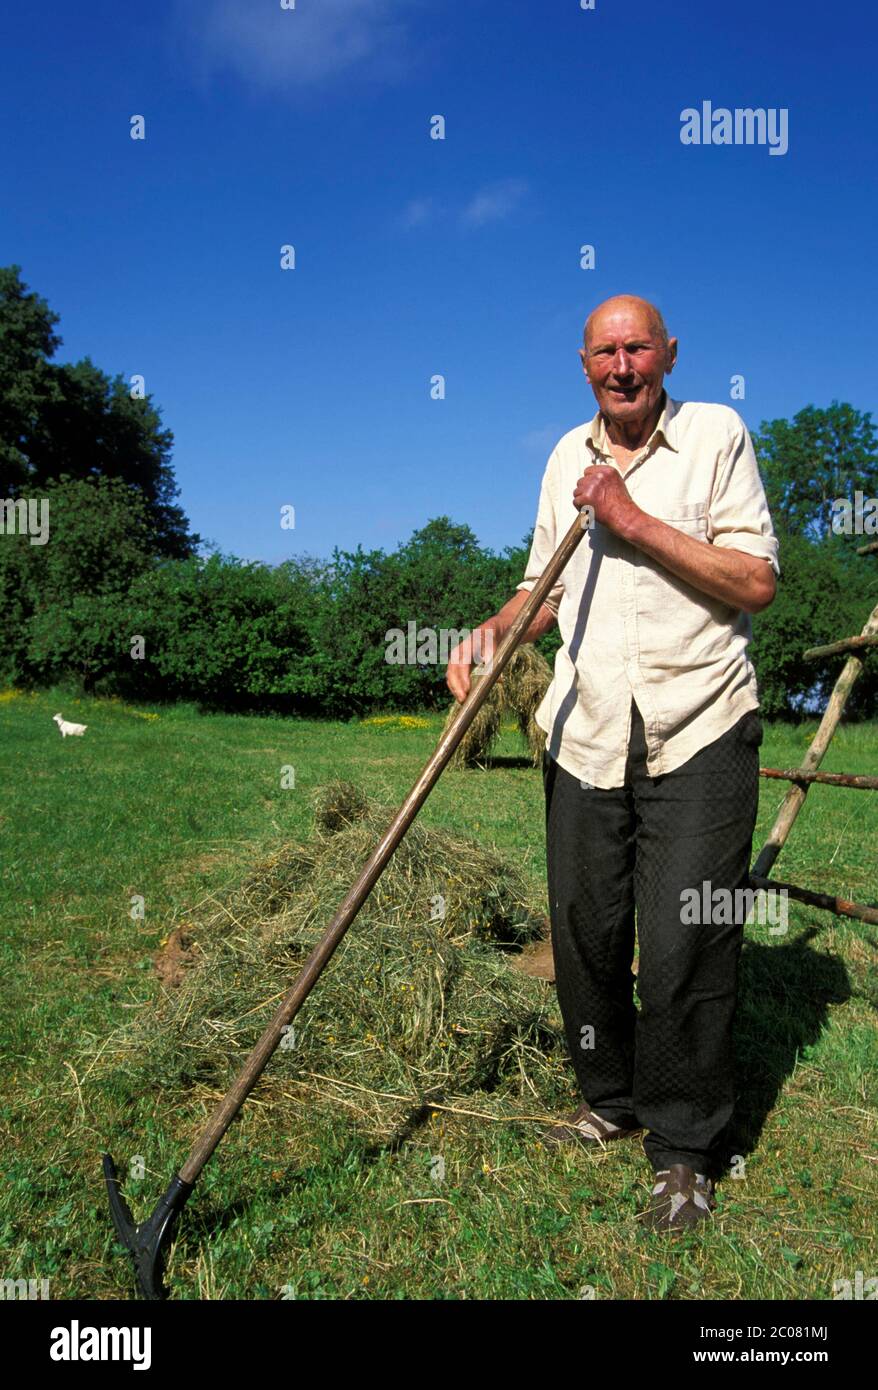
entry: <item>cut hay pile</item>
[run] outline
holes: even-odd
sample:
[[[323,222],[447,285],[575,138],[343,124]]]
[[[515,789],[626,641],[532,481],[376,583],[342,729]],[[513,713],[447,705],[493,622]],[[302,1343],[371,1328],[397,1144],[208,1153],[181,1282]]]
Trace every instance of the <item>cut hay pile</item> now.
[[[275,1055],[257,1091],[275,1129],[301,1124],[302,1104],[343,1109],[347,1122],[375,1136],[391,1137],[429,1101],[487,1091],[496,1106],[542,1113],[541,1076],[550,1090],[561,1066],[561,1035],[547,1020],[552,994],[545,984],[514,971],[500,943],[524,943],[539,934],[545,920],[530,908],[525,880],[503,857],[475,842],[414,823],[292,1026],[294,1031]],[[287,844],[222,899],[209,899],[185,924],[195,952],[180,984],[139,1010],[134,1025],[106,1051],[138,1091],[162,1087],[181,1097],[212,1096],[226,1089],[393,816],[391,811],[344,782],[325,789],[316,807],[313,838],[306,844]]]
[[[535,714],[552,680],[551,667],[532,644],[525,644],[517,649],[468,729],[449,766],[460,768],[484,763],[496,738],[504,715],[514,717],[527,744],[534,766],[540,763],[545,745],[546,735],[536,722]],[[446,730],[461,707],[456,701],[449,711],[445,726]],[[473,673],[473,681],[479,679],[479,667]]]

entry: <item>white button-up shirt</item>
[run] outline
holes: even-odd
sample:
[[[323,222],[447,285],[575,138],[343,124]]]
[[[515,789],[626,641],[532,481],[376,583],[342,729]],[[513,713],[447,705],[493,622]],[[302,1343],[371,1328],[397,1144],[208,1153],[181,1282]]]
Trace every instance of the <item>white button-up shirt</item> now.
[[[586,534],[546,602],[557,616],[563,644],[556,654],[553,681],[535,716],[547,735],[547,750],[560,766],[586,784],[607,789],[624,785],[633,697],[644,720],[650,777],[669,773],[732,727],[746,711],[758,708],[756,676],[746,650],[752,634],[749,615],[693,587],[596,521]],[[653,434],[622,475],[631,498],[642,510],[703,543],[739,550],[766,560],[779,576],[778,548],[749,432],[735,410],[719,404],[673,401],[668,396]],[[554,448],[544,472],[533,541],[522,589],[532,589],[576,515],[572,498],[578,479],[593,463],[615,464],[600,411],[591,421],[568,432]]]

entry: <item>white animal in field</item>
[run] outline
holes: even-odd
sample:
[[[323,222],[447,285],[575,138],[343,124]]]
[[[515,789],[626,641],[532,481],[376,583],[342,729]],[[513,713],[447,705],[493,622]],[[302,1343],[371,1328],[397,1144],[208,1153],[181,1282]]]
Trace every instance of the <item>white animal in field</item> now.
[[[74,723],[64,720],[59,712],[52,717],[64,738],[69,735],[76,736],[81,736],[85,733],[87,726],[82,724]]]

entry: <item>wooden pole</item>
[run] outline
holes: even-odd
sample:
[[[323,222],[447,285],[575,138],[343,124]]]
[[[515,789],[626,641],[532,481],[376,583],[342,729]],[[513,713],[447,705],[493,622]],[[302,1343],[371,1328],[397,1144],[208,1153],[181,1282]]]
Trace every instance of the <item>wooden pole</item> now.
[[[789,884],[751,874],[750,883],[753,888],[778,891],[784,891],[790,896],[809,905],[818,907],[836,914],[878,925],[878,909],[830,895],[805,889]]]
[[[835,731],[850,693],[863,668],[863,658],[855,653],[848,657],[833,690],[815,736],[804,758],[801,771],[807,773],[817,771]],[[766,878],[778,856],[805,801],[807,786],[793,785],[787,793],[771,831],[753,867],[753,874]],[[867,637],[878,633],[878,605],[875,606],[861,634]]]
[[[804,772],[800,769],[781,770],[772,768],[759,768],[760,776],[804,784],[816,783],[857,789],[878,790],[878,778],[864,775],[836,774],[812,772]]]
[[[830,656],[850,651],[854,651],[871,646],[878,645],[878,635],[861,635],[850,637],[827,645],[816,647],[805,651],[804,659],[809,660]]]

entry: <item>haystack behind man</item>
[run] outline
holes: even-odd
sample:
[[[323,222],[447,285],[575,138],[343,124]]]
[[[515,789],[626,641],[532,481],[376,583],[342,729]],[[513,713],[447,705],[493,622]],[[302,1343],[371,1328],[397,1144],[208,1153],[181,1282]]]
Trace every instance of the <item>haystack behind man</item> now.
[[[548,1144],[597,1146],[640,1133],[656,1177],[642,1217],[657,1228],[691,1225],[710,1216],[734,1102],[732,1028],[744,921],[693,921],[683,906],[707,882],[711,892],[746,888],[758,798],[758,751],[762,738],[755,673],[747,654],[751,617],[775,598],[778,549],[750,437],[740,417],[726,405],[673,401],[663,387],[678,354],[657,307],[640,298],[621,294],[599,305],[587,319],[580,357],[599,409],[593,420],[566,433],[552,452],[543,477],[533,542],[524,580],[508,603],[475,631],[476,650],[490,628],[496,648],[566,532],[576,508],[592,507],[594,522],[525,637],[532,642],[558,622],[562,639],[551,685],[536,717],[548,737],[544,761],[548,887],[558,996],[583,1105],[544,1137]],[[446,683],[459,701],[469,692],[473,650],[469,639],[451,654]],[[635,913],[639,955],[634,1006]]]

